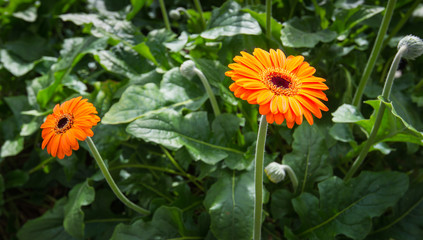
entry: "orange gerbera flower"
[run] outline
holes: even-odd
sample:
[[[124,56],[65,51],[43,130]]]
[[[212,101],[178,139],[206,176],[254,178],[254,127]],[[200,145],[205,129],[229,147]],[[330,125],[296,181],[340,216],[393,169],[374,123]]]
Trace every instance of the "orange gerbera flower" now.
[[[41,126],[42,130],[42,139],[43,137],[42,150],[47,146],[47,152],[55,158],[56,154],[59,159],[63,159],[65,155],[69,156],[72,154],[72,150],[79,150],[79,145],[77,140],[84,141],[88,135],[90,138],[93,134],[91,128],[97,124],[101,119],[96,114],[98,114],[92,103],[87,102],[87,99],[82,99],[82,96],[68,100],[60,105],[58,103],[54,108],[52,114],[48,115],[45,121]]]
[[[260,114],[265,115],[268,123],[274,123],[281,124],[286,119],[287,127],[292,128],[296,122],[299,125],[303,122],[303,114],[311,126],[313,122],[312,114],[321,119],[322,114],[320,110],[327,111],[329,110],[319,99],[327,101],[327,96],[321,91],[329,89],[324,83],[325,79],[313,76],[316,70],[305,61],[303,56],[286,56],[280,49],[275,50],[270,49],[270,53],[257,47],[251,55],[245,52],[241,52],[242,56],[236,56],[233,61],[237,62],[228,65],[232,70],[226,72],[225,75],[231,77],[234,82],[229,87],[236,97],[246,100],[251,104],[260,104],[259,110]]]

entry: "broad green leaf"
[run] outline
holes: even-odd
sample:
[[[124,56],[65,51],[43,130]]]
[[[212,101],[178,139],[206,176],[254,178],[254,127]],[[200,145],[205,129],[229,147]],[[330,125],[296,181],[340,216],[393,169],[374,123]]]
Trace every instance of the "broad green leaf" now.
[[[19,77],[24,75],[33,69],[35,65],[35,62],[26,62],[21,59],[17,56],[4,49],[0,49],[0,62],[4,65],[2,66],[15,76]]]
[[[330,29],[334,30],[341,34],[352,29],[355,26],[363,21],[372,17],[377,14],[381,13],[384,9],[384,7],[377,6],[359,5],[359,6],[347,9],[340,9],[336,12],[334,16],[335,20],[331,26]]]
[[[1,150],[0,157],[3,158],[11,156],[15,156],[20,153],[23,149],[24,145],[24,138],[20,136],[16,136],[14,139],[10,139],[5,141],[1,147]]]
[[[333,122],[355,123],[359,125],[368,136],[372,129],[381,103],[386,106],[380,127],[378,131],[375,143],[382,142],[408,142],[423,145],[423,133],[418,131],[400,116],[392,103],[379,100],[371,100],[364,102],[371,106],[374,110],[373,114],[370,117],[370,119],[363,119],[358,113],[354,107],[345,104],[333,113]]]
[[[250,14],[251,14],[252,17],[255,18],[262,28],[262,29],[266,29],[266,22],[267,14],[265,13],[259,13],[247,8],[246,8],[242,10]],[[272,36],[276,39],[280,39],[281,36],[282,24],[277,21],[276,21],[274,17],[272,17],[271,20],[271,28]]]
[[[328,29],[321,30],[317,20],[313,17],[305,16],[300,19],[295,17],[284,23],[281,32],[281,40],[283,45],[288,47],[299,48],[304,47],[308,48],[312,48],[316,46],[320,41],[325,43],[333,41],[337,36],[336,32],[331,31]]]
[[[152,2],[152,0],[131,0],[131,3],[132,7],[131,11],[127,14],[126,19],[129,21],[135,17],[137,13],[141,10],[141,8],[145,5],[149,6]]]
[[[332,119],[333,122],[338,123],[354,123],[358,121],[363,120],[364,118],[354,105],[347,104],[342,104],[336,111],[332,113],[333,118]]]
[[[63,225],[65,230],[71,235],[76,238],[80,239],[84,239],[84,230],[85,226],[84,219],[84,213],[81,208],[90,204],[94,201],[95,192],[93,187],[89,185],[88,180],[84,182],[74,186],[69,193],[68,200],[64,206],[64,218]]]
[[[17,170],[10,171],[4,174],[4,180],[6,189],[10,188],[14,188],[19,187],[23,185],[28,181],[29,177],[28,173],[19,169],[15,169]]]
[[[122,239],[129,240],[139,240],[162,239],[171,239],[180,237],[182,239],[186,238],[190,239],[189,235],[183,224],[182,212],[179,208],[163,206],[155,211],[153,218],[151,222],[144,222],[143,220],[139,220],[130,225],[120,224],[116,227],[111,240],[118,240]]]
[[[17,56],[21,59],[26,62],[32,62],[41,59],[44,55],[49,55],[49,50],[50,44],[49,46],[48,40],[38,35],[33,35],[29,40],[28,36],[23,36],[16,40],[12,41],[7,41],[4,45],[4,49],[5,49]]]
[[[70,240],[74,240],[74,238],[66,232],[63,226],[64,210],[64,206],[66,202],[66,198],[62,198],[56,202],[53,208],[49,210],[40,217],[32,220],[27,221],[19,230],[17,234],[18,239],[23,240],[40,240],[53,239]]]
[[[132,85],[128,87],[122,95],[118,103],[114,104],[106,114],[102,120],[103,123],[108,124],[114,124],[127,123],[139,118],[159,113],[168,109],[175,109],[188,108],[192,110],[196,110],[203,104],[206,99],[206,95],[201,90],[198,85],[183,77],[179,72],[179,68],[174,68],[164,74],[159,90],[156,85],[151,83],[144,86]]]
[[[228,152],[231,153],[243,155],[243,152],[233,149],[210,143],[208,141],[210,137],[210,128],[206,112],[194,112],[183,116],[179,113],[173,110],[168,110],[155,115],[138,119],[128,125],[127,132],[136,137],[144,140],[148,142],[153,142],[164,146],[173,150],[176,150],[184,146],[195,160],[201,160],[208,164],[215,164],[228,156]]]
[[[134,25],[130,22],[125,20],[117,19],[114,15],[110,14],[106,17],[103,17],[98,14],[86,13],[70,13],[66,14],[63,14],[59,16],[63,21],[70,21],[77,25],[88,25],[92,24],[91,34],[96,37],[101,38],[106,37],[117,42],[114,43],[124,42],[130,45],[135,45],[139,43],[139,38],[143,38],[143,36]]]
[[[47,78],[39,78],[40,81],[47,81],[49,86],[37,92],[37,101],[41,107],[45,107],[61,84],[63,79],[69,74],[71,70],[82,58],[85,54],[89,53],[105,48],[107,39],[98,39],[91,36],[83,39],[79,38],[75,38],[67,40],[62,53],[62,57],[57,64],[53,65],[51,70],[49,73]]]
[[[238,117],[234,115],[225,113],[217,116],[216,117],[212,123],[212,129],[214,136],[214,140],[219,143],[224,144],[230,143],[236,135],[239,130],[240,126],[243,121]]]
[[[213,9],[211,19],[209,20],[205,31],[201,33],[201,37],[208,39],[216,39],[220,37],[227,36],[232,36],[240,34],[257,35],[262,34],[261,29],[259,25],[255,19],[248,13],[242,12],[239,4],[234,1],[228,1],[219,8]]]
[[[109,111],[105,115],[102,120],[102,123],[107,124],[114,124],[127,123],[139,118],[150,115],[156,112],[161,108],[165,106],[165,100],[161,94],[158,88],[155,84],[149,83],[144,86],[132,85],[128,87],[122,95],[119,101],[111,107]]]
[[[253,229],[254,201],[254,184],[253,171],[247,172],[237,173],[233,170],[232,174],[225,173],[220,177],[219,177],[217,182],[213,184],[207,192],[204,202],[204,205],[210,214],[211,220],[210,228],[217,239],[252,239]]]
[[[29,136],[31,135],[39,129],[41,124],[40,123],[38,120],[38,118],[35,118],[28,123],[24,123],[21,128],[20,135],[21,136]]]
[[[412,186],[394,207],[392,215],[381,217],[379,224],[374,227],[374,230],[369,237],[375,239],[387,239],[389,238],[398,239],[419,240],[423,233],[423,192],[422,183]]]
[[[12,15],[16,18],[22,19],[23,20],[27,22],[35,22],[35,21],[37,17],[37,10],[40,5],[39,1],[38,4],[35,4],[30,6],[26,9],[22,11],[16,12],[15,11]]]
[[[294,213],[293,209],[291,200],[294,196],[294,193],[287,191],[289,190],[283,189],[278,189],[271,194],[271,211],[272,217],[276,219],[283,220],[286,215]]]
[[[303,193],[292,201],[295,210],[300,217],[302,226],[296,235],[302,239],[324,239],[328,240],[335,239],[337,235],[342,234],[353,239],[362,239],[371,231],[372,218],[380,216],[390,207],[394,205],[408,189],[408,178],[405,174],[397,172],[363,172],[356,178],[352,179],[349,183],[345,183],[336,176],[330,178],[318,184],[319,193],[320,199],[309,193]]]
[[[134,79],[138,78],[143,73],[151,69],[149,65],[142,57],[141,59],[137,52],[129,48],[119,45],[114,47],[110,50],[105,50],[99,51],[94,54],[94,57],[104,69],[113,73],[121,75],[129,79]]]
[[[5,190],[5,185],[3,176],[0,173],[0,208],[1,206],[0,211],[0,215],[4,214],[2,212],[2,210],[3,212],[2,207],[4,203],[4,198],[3,194]]]
[[[303,124],[297,128],[293,134],[294,140],[292,145],[293,151],[283,157],[283,164],[289,165],[293,170],[295,172],[299,182],[299,191],[302,192],[312,189],[315,182],[319,182],[331,176],[332,174],[332,168],[328,160],[328,149],[324,135],[320,132],[319,128],[314,125],[311,126],[306,124]]]
[[[338,141],[345,142],[349,142],[354,141],[354,138],[352,133],[352,129],[346,124],[339,123],[335,123],[330,129],[329,133],[332,137]]]

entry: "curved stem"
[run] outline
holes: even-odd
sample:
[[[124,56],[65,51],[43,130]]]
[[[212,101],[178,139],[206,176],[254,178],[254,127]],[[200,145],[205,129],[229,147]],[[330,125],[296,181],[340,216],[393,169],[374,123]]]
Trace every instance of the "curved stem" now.
[[[272,8],[272,0],[266,0],[266,35],[269,40],[271,37],[271,24]]]
[[[194,3],[198,13],[200,14],[201,23],[202,25],[202,29],[205,29],[206,24],[203,13],[201,4],[199,0],[194,0]]]
[[[89,136],[88,138],[87,136],[86,141],[93,155],[95,160],[107,182],[111,189],[118,199],[128,207],[139,213],[143,215],[146,215],[150,213],[149,211],[145,209],[140,207],[128,199],[120,190],[113,179],[104,162],[102,158],[92,140]]]
[[[166,29],[170,31],[171,31],[170,23],[169,20],[167,12],[165,5],[164,0],[159,0],[159,2],[162,14]]]
[[[258,133],[256,146],[255,161],[255,173],[254,177],[255,187],[255,192],[254,215],[254,229],[253,233],[254,237],[254,240],[261,240],[261,225],[263,193],[263,183],[264,161],[264,155],[267,127],[268,126],[265,115],[262,115],[260,121]]]
[[[207,79],[203,73],[198,68],[194,68],[194,72],[195,72],[202,82],[202,83],[204,86],[210,100],[214,113],[216,117],[221,113],[219,108],[214,94],[209,83],[208,83]]]
[[[387,6],[385,14],[383,18],[381,26],[379,29],[374,46],[373,47],[371,54],[365,68],[361,79],[360,80],[359,85],[354,96],[352,104],[358,108],[360,108],[361,101],[364,90],[375,64],[377,58],[380,52],[382,45],[384,36],[385,36],[393,13],[396,2],[396,0],[389,0]]]
[[[290,178],[293,186],[294,192],[296,192],[296,190],[298,187],[298,181],[297,177],[295,173],[290,166],[286,165],[282,165],[283,169],[287,171]]]
[[[375,139],[383,117],[386,106],[382,101],[379,108],[377,114],[376,119],[368,139],[365,143],[363,147],[358,156],[344,178],[344,181],[347,182],[351,179],[362,163],[367,155],[369,150],[373,144]],[[398,51],[391,65],[384,87],[382,94],[382,98],[385,100],[389,100],[390,94],[394,79],[395,73],[398,67],[400,61],[403,54],[407,49],[407,47],[403,45]]]

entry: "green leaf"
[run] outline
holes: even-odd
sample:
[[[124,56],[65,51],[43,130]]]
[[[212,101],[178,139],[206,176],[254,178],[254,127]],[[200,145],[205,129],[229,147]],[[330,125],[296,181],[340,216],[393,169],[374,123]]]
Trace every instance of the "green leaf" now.
[[[16,12],[15,11],[12,15],[16,18],[22,19],[23,20],[27,22],[35,22],[35,21],[37,17],[37,10],[40,5],[39,1],[38,4],[35,4],[30,6],[26,9],[22,11]]]
[[[237,136],[236,135],[239,130],[240,126],[243,120],[234,115],[225,113],[217,116],[214,120],[212,124],[212,130],[214,134],[214,138],[217,142],[222,144],[226,144],[230,143],[233,138]]]
[[[135,119],[144,117],[152,114],[156,112],[161,108],[165,106],[165,100],[161,94],[158,88],[155,84],[149,83],[144,86],[132,85],[128,87],[122,95],[119,101],[111,107],[109,111],[105,115],[102,120],[102,123],[107,124],[114,124],[127,123],[135,120]]]
[[[164,74],[159,91],[156,85],[151,83],[143,86],[132,85],[128,87],[122,95],[118,103],[114,104],[105,115],[102,122],[106,124],[117,124],[130,122],[136,119],[156,114],[169,109],[176,109],[187,108],[192,110],[196,110],[203,104],[207,97],[201,90],[198,85],[183,77],[180,73],[178,68],[173,68]]]
[[[6,69],[15,76],[19,77],[24,75],[33,69],[35,65],[35,62],[28,62],[24,61],[20,58],[14,54],[4,49],[0,49],[0,63],[2,63],[4,68]]]
[[[371,228],[372,218],[380,216],[385,212],[387,208],[392,207],[401,197],[406,191],[408,187],[408,178],[405,174],[397,172],[381,172],[377,173],[369,172],[363,172],[356,178],[352,179],[349,183],[345,183],[336,176],[330,178],[318,184],[320,200],[310,193],[303,193],[292,201],[295,210],[300,217],[302,224],[300,230],[297,234],[298,237],[308,239],[334,239],[337,235],[342,234],[353,239],[362,239],[370,232]]]
[[[276,219],[283,220],[288,214],[292,214],[294,212],[293,210],[292,203],[291,201],[294,196],[294,194],[285,189],[278,189],[271,194],[271,209],[272,217]]]
[[[336,32],[331,31],[328,29],[321,30],[319,25],[319,21],[314,17],[305,16],[300,19],[295,17],[284,23],[281,32],[281,40],[284,46],[296,48],[306,47],[307,48],[312,48],[316,46],[320,41],[325,43],[333,41],[337,36]]]
[[[5,174],[4,175],[4,180],[6,189],[19,187],[22,186],[28,181],[29,177],[28,173],[19,169],[15,169],[17,170],[10,171]]]
[[[358,124],[368,136],[372,129],[381,103],[386,106],[380,127],[378,131],[375,143],[382,142],[408,142],[423,145],[423,133],[418,131],[412,126],[404,120],[403,116],[400,116],[392,103],[383,101],[379,99],[380,100],[374,100],[364,101],[368,104],[375,110],[368,120],[361,117],[357,117],[357,113],[355,108],[349,105],[342,105],[337,111],[333,113],[334,118],[333,119],[334,122],[341,122],[348,123],[352,122]]]
[[[85,226],[84,219],[84,213],[81,208],[82,206],[86,206],[92,203],[94,199],[95,192],[93,187],[89,185],[88,180],[84,182],[74,186],[70,192],[68,200],[64,206],[64,218],[63,225],[65,230],[71,235],[76,238],[80,239],[84,239],[84,230]]]
[[[389,216],[380,217],[381,222],[373,229],[375,229],[370,236],[374,238],[383,239],[391,238],[398,239],[419,240],[423,233],[423,190],[421,182],[420,184],[413,185],[393,208],[393,214]]]
[[[103,68],[111,72],[125,77],[129,79],[139,78],[140,75],[150,69],[148,63],[138,55],[136,51],[124,47],[120,45],[114,47],[110,50],[105,50],[99,51],[94,54],[94,57]]]
[[[40,124],[36,117],[35,119],[31,120],[31,122],[23,124],[20,132],[20,136],[29,136],[33,134],[35,132],[40,128]]]
[[[49,210],[40,217],[32,220],[27,221],[19,230],[17,234],[18,239],[23,240],[38,240],[53,239],[70,240],[74,240],[74,238],[66,232],[63,226],[64,210],[64,206],[66,202],[66,198],[62,198],[56,202],[53,208]]]
[[[20,153],[23,149],[24,145],[24,138],[20,136],[16,136],[14,139],[10,139],[5,141],[2,146],[1,149],[0,157],[3,158],[11,156],[15,156]]]
[[[262,34],[261,29],[259,25],[255,19],[248,13],[242,12],[239,4],[234,1],[228,1],[219,8],[213,10],[211,18],[208,22],[208,24],[205,31],[201,33],[201,37],[208,39],[216,39],[220,37],[227,36],[232,36],[240,34],[257,35]]]
[[[152,2],[152,0],[131,0],[131,3],[132,7],[131,11],[127,14],[126,19],[127,20],[129,21],[135,17],[137,13],[141,10],[141,8],[145,5],[149,6]]]
[[[240,173],[233,171],[231,175],[224,172],[223,176],[219,177],[217,182],[213,184],[207,192],[204,202],[204,205],[209,212],[211,219],[211,230],[217,239],[252,239],[253,231],[254,199],[254,184],[253,171]]]
[[[384,9],[384,7],[363,5],[359,5],[348,9],[341,9],[336,12],[334,16],[335,20],[330,28],[335,31],[341,34],[347,31],[349,31],[355,26],[363,21],[372,17],[377,14],[381,13]]]
[[[354,138],[352,132],[352,128],[351,128],[346,124],[339,123],[335,123],[330,129],[329,133],[332,137],[338,141],[345,142],[350,142],[354,141]]]
[[[210,135],[210,128],[206,112],[194,112],[183,116],[179,113],[173,110],[168,110],[155,115],[138,119],[128,125],[127,132],[136,137],[144,140],[148,142],[153,142],[164,146],[173,150],[176,150],[184,146],[195,160],[201,160],[208,164],[215,164],[228,156],[228,152],[243,155],[243,152],[234,149],[212,144],[208,142]]]
[[[295,172],[299,182],[299,188],[300,192],[312,189],[315,182],[319,182],[331,176],[332,176],[332,168],[329,163],[328,158],[328,149],[324,135],[320,132],[319,128],[314,125],[311,126],[306,124],[301,124],[295,131],[293,135],[294,141],[292,145],[293,151],[283,157],[283,164],[289,165],[293,170]]]
[[[336,111],[332,113],[333,118],[332,119],[333,122],[338,123],[354,123],[358,121],[363,120],[364,118],[354,105],[347,104],[342,104]]]
[[[190,239],[186,229],[183,225],[182,212],[179,208],[163,206],[156,210],[156,211],[151,222],[144,222],[143,220],[139,220],[130,225],[120,224],[116,227],[111,240],[119,240],[123,239],[128,240],[139,240],[162,239],[171,239],[181,237],[181,239],[188,238],[186,239]]]
[[[259,13],[247,8],[242,10],[250,14],[251,14],[252,17],[255,18],[260,25],[262,29],[266,29],[267,14],[265,13]],[[281,36],[282,24],[277,21],[272,17],[271,18],[271,28],[272,36],[276,39],[280,39]]]

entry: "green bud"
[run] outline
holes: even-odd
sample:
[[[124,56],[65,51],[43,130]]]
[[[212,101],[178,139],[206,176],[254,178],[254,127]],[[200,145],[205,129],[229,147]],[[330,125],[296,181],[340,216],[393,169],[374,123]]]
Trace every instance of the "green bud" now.
[[[195,63],[191,60],[186,60],[180,67],[180,69],[181,75],[185,77],[186,78],[191,79],[196,74],[195,72],[196,66],[195,68]]]
[[[411,60],[416,58],[423,54],[423,42],[420,38],[413,35],[407,35],[399,41],[397,49],[398,48],[399,49],[405,45],[406,49],[402,57],[406,59],[411,59]]]
[[[284,167],[285,166],[275,162],[273,162],[266,166],[266,168],[264,170],[268,179],[274,183],[278,183],[282,181],[285,177],[286,176],[284,168]]]

